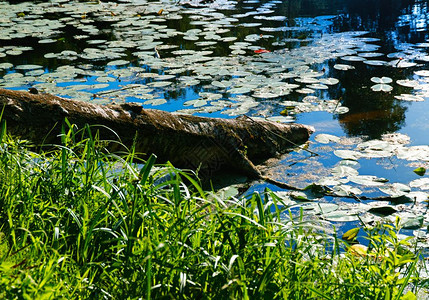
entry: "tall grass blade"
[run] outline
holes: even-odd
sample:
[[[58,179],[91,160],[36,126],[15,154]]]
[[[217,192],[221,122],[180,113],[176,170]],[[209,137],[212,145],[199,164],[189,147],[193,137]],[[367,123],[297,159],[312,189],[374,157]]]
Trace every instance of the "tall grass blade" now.
[[[153,154],[151,154],[150,157],[149,157],[141,170],[139,175],[140,179],[140,184],[144,185],[145,183],[146,185],[147,180],[154,165],[157,157]]]

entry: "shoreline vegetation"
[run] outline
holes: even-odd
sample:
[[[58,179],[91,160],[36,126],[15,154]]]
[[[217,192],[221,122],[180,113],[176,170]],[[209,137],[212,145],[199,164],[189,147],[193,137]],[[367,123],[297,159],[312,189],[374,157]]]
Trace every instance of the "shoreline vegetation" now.
[[[278,299],[415,299],[424,297],[427,286],[425,258],[420,255],[411,238],[400,239],[399,220],[394,224],[380,224],[350,231],[340,238],[333,227],[318,220],[308,220],[299,205],[290,207],[277,195],[269,190],[237,198],[202,189],[195,174],[177,169],[170,165],[156,165],[156,157],[151,155],[147,161],[138,161],[134,148],[122,153],[111,153],[105,150],[107,144],[117,142],[100,140],[95,126],[78,129],[69,123],[67,128],[63,127],[60,145],[47,147],[42,151],[31,151],[36,148],[28,142],[10,137],[3,120],[0,132],[0,296],[5,299]],[[358,230],[363,230],[367,246],[355,243]]]

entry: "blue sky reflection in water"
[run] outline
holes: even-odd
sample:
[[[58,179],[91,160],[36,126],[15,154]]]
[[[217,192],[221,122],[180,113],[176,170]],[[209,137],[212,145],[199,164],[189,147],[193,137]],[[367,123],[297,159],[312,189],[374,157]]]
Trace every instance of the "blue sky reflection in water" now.
[[[313,125],[316,130],[308,147],[321,155],[312,157],[305,151],[291,153],[270,170],[272,178],[302,187],[311,183],[325,184],[340,193],[371,196],[408,194],[418,200],[419,205],[402,204],[396,207],[399,212],[406,212],[406,218],[413,218],[425,211],[424,195],[429,188],[426,175],[420,177],[412,171],[417,167],[429,167],[429,146],[415,147],[429,144],[428,100],[429,96],[428,5],[426,1],[325,1],[321,0],[293,1],[196,1],[162,2],[148,1],[75,2],[61,1],[40,2],[0,1],[0,87],[25,90],[32,85],[41,91],[96,103],[124,102],[128,101],[139,102],[145,107],[216,117],[234,117],[245,114],[251,117]],[[332,199],[318,199],[317,203],[334,202],[351,213],[358,211],[365,220],[371,220],[367,206],[339,197]],[[341,216],[326,215],[328,220],[342,220]],[[255,185],[251,190],[261,190],[267,185]]]

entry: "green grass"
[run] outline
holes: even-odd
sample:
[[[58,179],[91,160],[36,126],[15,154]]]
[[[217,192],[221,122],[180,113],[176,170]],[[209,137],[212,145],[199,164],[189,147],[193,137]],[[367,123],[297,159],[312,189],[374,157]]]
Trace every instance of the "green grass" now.
[[[268,190],[238,199],[221,199],[214,192],[204,192],[193,175],[166,165],[156,167],[154,155],[141,165],[132,149],[120,155],[110,153],[104,149],[107,141],[100,141],[94,128],[64,130],[61,145],[37,153],[30,151],[27,142],[13,139],[6,133],[3,123],[0,139],[0,298],[9,299],[264,299],[414,299],[415,292],[426,284],[417,273],[421,262],[416,251],[402,251],[410,242],[397,239],[398,226],[380,225],[367,230],[369,242],[368,254],[356,255],[347,250],[347,245],[336,237],[331,227],[306,220],[302,214],[295,216],[278,196]]]

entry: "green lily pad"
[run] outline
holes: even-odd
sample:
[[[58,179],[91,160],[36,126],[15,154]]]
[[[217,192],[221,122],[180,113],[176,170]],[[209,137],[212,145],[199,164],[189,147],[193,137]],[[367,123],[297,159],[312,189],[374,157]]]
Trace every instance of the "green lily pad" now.
[[[423,176],[425,174],[426,170],[424,167],[419,167],[415,169],[414,168],[413,172],[420,176]]]
[[[342,239],[347,242],[353,242],[356,238],[360,230],[360,228],[353,228],[349,230],[342,235]]]

